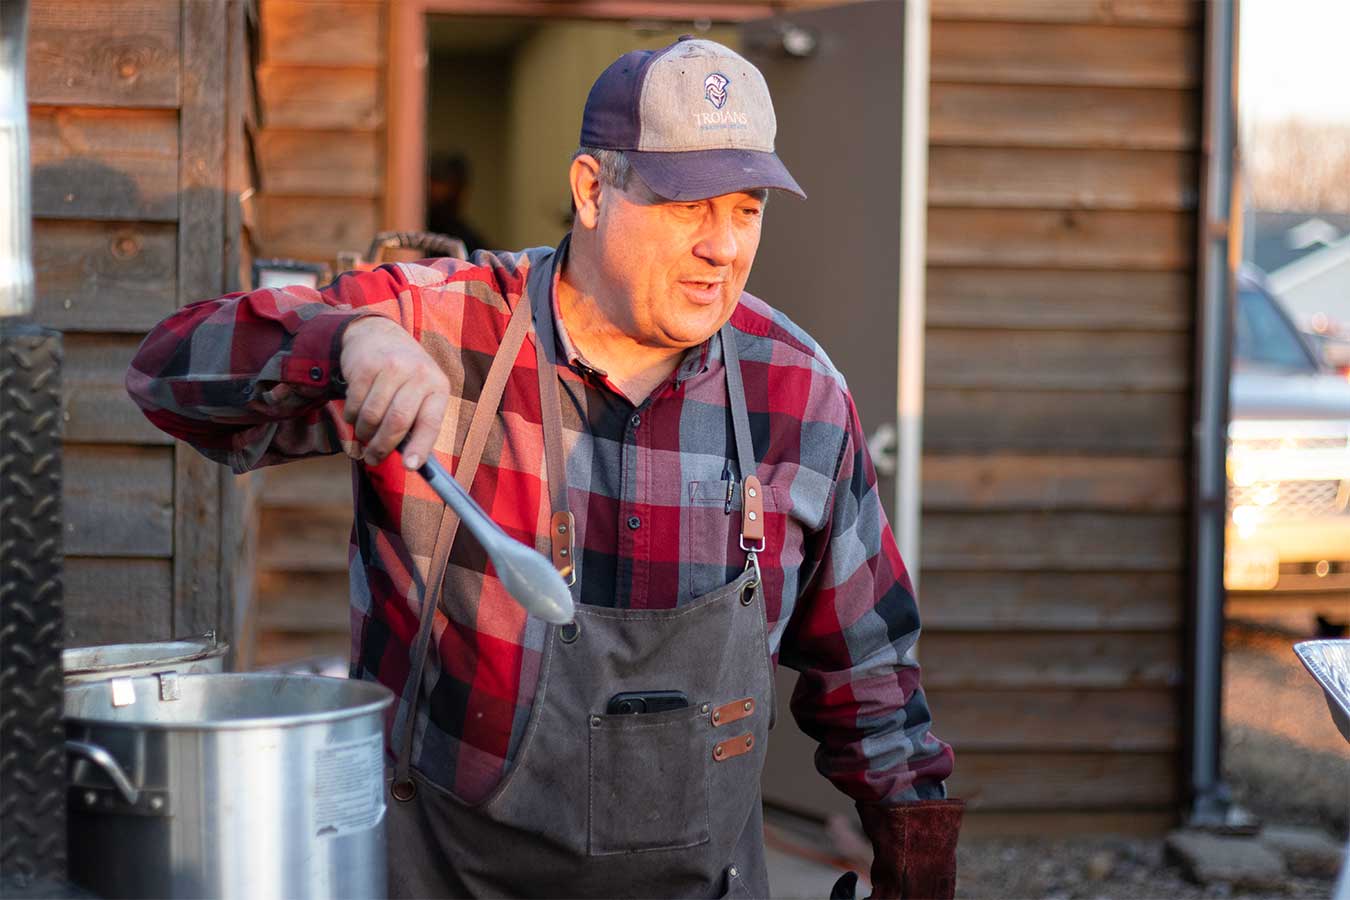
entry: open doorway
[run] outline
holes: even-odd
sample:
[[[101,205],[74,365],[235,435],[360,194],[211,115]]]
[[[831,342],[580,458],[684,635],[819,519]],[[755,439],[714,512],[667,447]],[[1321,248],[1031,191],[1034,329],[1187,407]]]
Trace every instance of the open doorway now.
[[[565,173],[580,132],[581,114],[590,85],[606,66],[625,51],[665,47],[683,34],[694,33],[738,49],[738,29],[708,21],[626,21],[428,16],[428,48],[426,122],[427,189],[426,226],[433,231],[459,227],[471,251],[475,244],[503,249],[556,244],[570,226],[570,206]]]

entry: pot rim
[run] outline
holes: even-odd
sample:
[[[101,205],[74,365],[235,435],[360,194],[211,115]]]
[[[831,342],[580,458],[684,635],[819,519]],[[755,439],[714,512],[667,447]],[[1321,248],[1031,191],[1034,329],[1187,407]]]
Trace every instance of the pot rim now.
[[[317,675],[290,673],[198,673],[178,676],[180,684],[199,678],[236,681],[276,681],[321,679],[349,684],[352,689],[370,696],[353,706],[283,716],[238,718],[207,721],[168,721],[137,719],[112,719],[82,715],[63,714],[63,722],[103,729],[112,728],[129,728],[159,731],[234,731],[301,727],[358,718],[365,715],[382,713],[395,699],[393,692],[385,685],[360,679],[340,679]],[[94,690],[108,690],[108,680],[68,685],[66,693]],[[127,679],[134,681],[157,678],[154,674]]]
[[[62,652],[64,674],[68,676],[113,673],[123,669],[140,669],[211,660],[225,655],[229,649],[229,644],[222,642],[215,642],[200,638],[153,642],[132,642],[64,648]],[[147,652],[154,648],[166,649],[182,647],[184,651],[170,656],[152,657],[93,665],[65,666],[66,660],[77,660],[83,655],[91,655],[117,648],[146,648]]]

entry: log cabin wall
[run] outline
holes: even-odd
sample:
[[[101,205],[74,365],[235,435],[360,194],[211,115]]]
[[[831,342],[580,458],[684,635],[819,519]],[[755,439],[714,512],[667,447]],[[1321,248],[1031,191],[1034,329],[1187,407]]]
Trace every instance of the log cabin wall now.
[[[935,0],[932,6],[921,604],[926,628],[920,654],[941,735],[958,748],[953,794],[971,798],[971,826],[990,831],[1160,830],[1173,820],[1179,799],[1183,612],[1186,604],[1188,427],[1201,108],[1202,6],[1181,0],[1089,4],[1064,0]]]
[[[127,364],[147,329],[185,303],[235,288],[245,245],[239,202],[249,180],[243,129],[250,107],[247,49],[251,4],[243,0],[35,0],[30,9],[27,75],[31,138],[37,321],[64,331],[64,481],[66,642],[69,646],[162,639],[213,631],[230,640],[238,598],[252,590],[250,487],[150,426],[122,387]]]

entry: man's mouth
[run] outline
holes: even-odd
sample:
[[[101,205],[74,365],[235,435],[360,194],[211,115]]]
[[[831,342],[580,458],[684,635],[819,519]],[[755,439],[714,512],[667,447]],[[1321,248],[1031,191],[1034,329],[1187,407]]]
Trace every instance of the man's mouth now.
[[[713,303],[720,297],[723,280],[717,280],[681,279],[679,283],[689,297],[696,302],[705,303]]]

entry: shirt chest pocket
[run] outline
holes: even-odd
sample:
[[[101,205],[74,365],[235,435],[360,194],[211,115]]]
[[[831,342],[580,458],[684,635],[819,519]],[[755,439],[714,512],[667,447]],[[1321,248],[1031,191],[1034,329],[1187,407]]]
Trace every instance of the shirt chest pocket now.
[[[733,485],[728,499],[729,480],[701,480],[686,482],[681,515],[680,602],[686,602],[723,586],[736,578],[745,567],[747,555],[740,547],[740,533],[742,501],[739,481]],[[761,568],[778,560],[777,548],[782,546],[783,516],[778,488],[772,484],[763,484],[764,498],[766,552],[760,555]]]

